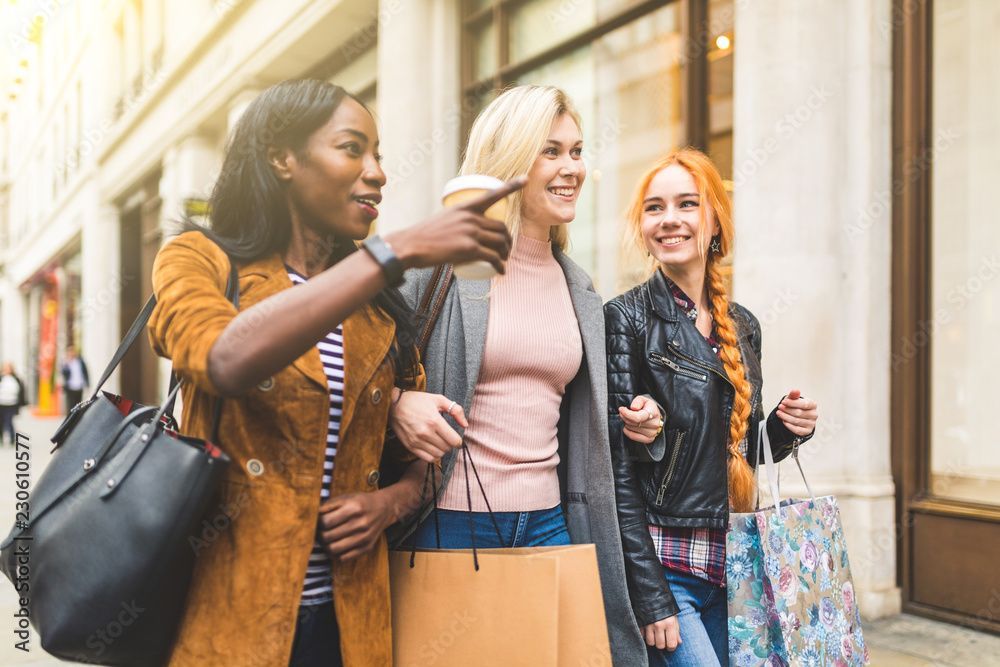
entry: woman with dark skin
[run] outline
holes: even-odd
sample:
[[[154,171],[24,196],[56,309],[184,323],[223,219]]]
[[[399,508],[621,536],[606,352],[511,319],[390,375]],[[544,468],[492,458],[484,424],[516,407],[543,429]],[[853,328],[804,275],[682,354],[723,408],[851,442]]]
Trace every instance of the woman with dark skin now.
[[[379,163],[377,128],[368,109],[341,89],[321,81],[288,81],[268,89],[249,106],[235,129],[211,201],[211,228],[193,226],[161,249],[152,272],[157,305],[148,326],[155,351],[170,360],[182,381],[184,433],[206,438],[215,401],[224,396],[218,445],[232,459],[223,482],[223,505],[232,525],[200,553],[170,664],[384,665],[392,662],[385,528],[416,510],[422,464],[413,463],[398,483],[378,489],[378,470],[390,409],[410,401],[430,419],[448,410],[448,398],[423,394],[423,372],[413,345],[415,322],[394,286],[404,269],[484,259],[502,271],[512,243],[504,224],[484,217],[483,210],[523,185],[519,180],[383,238],[369,238],[386,177]],[[240,311],[223,294],[231,264],[239,274]]]

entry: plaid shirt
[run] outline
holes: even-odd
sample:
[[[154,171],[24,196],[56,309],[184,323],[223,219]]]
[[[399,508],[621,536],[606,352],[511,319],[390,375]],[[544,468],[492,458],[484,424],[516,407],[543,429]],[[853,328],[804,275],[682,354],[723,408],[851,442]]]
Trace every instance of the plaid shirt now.
[[[650,524],[649,528],[655,550],[662,565],[670,569],[691,574],[719,586],[725,586],[726,534],[725,529],[670,527],[663,527]],[[693,321],[697,318],[695,303],[677,286],[667,278],[667,283],[679,308]],[[714,328],[706,340],[717,355],[720,347],[716,338]]]

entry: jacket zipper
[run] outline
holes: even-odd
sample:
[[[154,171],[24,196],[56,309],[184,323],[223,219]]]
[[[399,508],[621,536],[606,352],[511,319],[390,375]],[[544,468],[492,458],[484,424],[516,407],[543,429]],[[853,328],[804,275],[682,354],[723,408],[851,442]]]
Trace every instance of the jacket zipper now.
[[[677,364],[667,357],[656,352],[650,352],[649,357],[651,361],[660,364],[669,368],[679,375],[690,377],[704,381],[708,380],[707,375],[698,373],[692,370],[684,368]]]
[[[676,355],[700,368],[717,375],[731,386],[735,392],[735,387],[730,379],[725,373],[683,353],[677,349],[672,350]]]
[[[684,434],[681,430],[677,435],[674,442],[674,446],[668,468],[665,474],[654,503],[658,506],[662,505],[663,498],[675,472],[680,451],[680,447]]]
[[[679,350],[675,348],[674,353],[681,358],[693,364],[698,367],[706,370],[715,374],[726,382],[733,390],[734,397],[736,390],[735,386],[726,374],[683,353]],[[725,418],[722,424],[724,433],[727,434],[726,441],[728,444],[729,427],[733,406],[731,401],[729,408],[726,412]]]

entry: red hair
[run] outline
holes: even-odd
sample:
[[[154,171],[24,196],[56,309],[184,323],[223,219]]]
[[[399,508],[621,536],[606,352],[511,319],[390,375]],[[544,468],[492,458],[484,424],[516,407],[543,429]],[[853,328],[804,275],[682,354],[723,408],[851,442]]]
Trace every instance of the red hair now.
[[[689,147],[675,150],[659,161],[643,176],[627,213],[629,227],[635,241],[640,247],[644,246],[641,230],[644,198],[651,182],[660,171],[672,165],[679,165],[690,173],[697,187],[701,200],[709,204],[719,229],[717,237],[719,248],[717,252],[710,250],[705,257],[706,266],[705,279],[716,334],[721,346],[720,355],[727,376],[735,389],[727,445],[728,453],[728,487],[731,508],[738,512],[752,511],[754,484],[753,472],[739,448],[746,437],[750,417],[752,388],[745,376],[736,327],[729,312],[730,298],[722,263],[733,247],[734,233],[731,202],[720,174],[711,159],[701,151]],[[703,252],[706,245],[705,235],[710,233],[712,221],[707,218],[708,207],[702,207],[702,218],[697,239],[699,251]]]

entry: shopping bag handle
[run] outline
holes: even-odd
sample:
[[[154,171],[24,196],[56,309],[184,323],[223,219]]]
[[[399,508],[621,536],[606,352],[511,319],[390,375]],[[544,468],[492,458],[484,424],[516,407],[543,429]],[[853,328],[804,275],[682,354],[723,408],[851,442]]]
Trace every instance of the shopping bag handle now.
[[[770,441],[766,426],[766,420],[761,420],[759,424],[758,433],[758,457],[757,455],[758,468],[761,461],[765,462],[764,463],[765,474],[771,494],[774,507],[780,511],[780,488],[776,465],[773,459],[773,453],[771,449]],[[759,479],[757,487],[759,506]]]
[[[474,567],[475,571],[479,571],[478,550],[475,540],[476,535],[471,504],[472,492],[468,473],[470,465],[499,541],[503,542],[502,535],[494,512],[491,506],[467,445],[463,440],[461,451],[465,473],[465,478],[470,536]],[[423,507],[427,494],[428,481],[432,489],[433,499],[433,507],[431,512],[435,523],[435,540],[436,548],[440,550],[440,529],[438,515],[438,491],[436,477],[436,465],[428,462],[419,504]],[[415,537],[411,544],[409,568],[415,567],[416,541]],[[413,527],[421,520],[419,511],[415,516]]]
[[[763,459],[765,470],[775,507],[780,513],[780,475],[774,461],[768,432],[766,426],[766,420],[761,420],[759,427],[758,450],[757,464]],[[815,496],[809,484],[799,460],[797,446],[793,450],[793,456],[810,498],[815,500]],[[755,483],[758,496],[758,509],[759,507],[759,483],[755,469]]]

